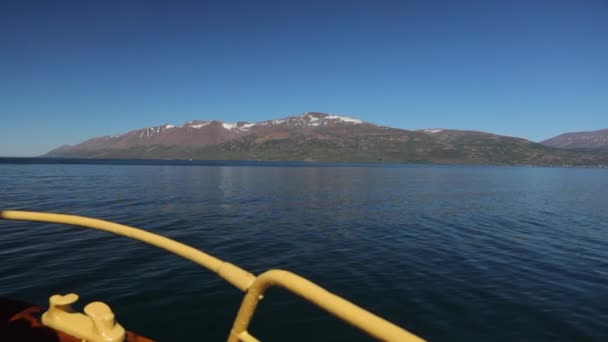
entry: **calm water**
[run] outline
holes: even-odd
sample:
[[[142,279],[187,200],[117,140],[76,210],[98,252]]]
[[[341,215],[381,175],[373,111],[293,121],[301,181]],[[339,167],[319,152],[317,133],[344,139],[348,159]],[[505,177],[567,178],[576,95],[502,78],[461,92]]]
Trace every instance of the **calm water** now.
[[[206,165],[161,165],[168,162],[152,162],[148,165],[32,164],[6,159],[0,161],[0,208],[34,210],[93,216],[139,227],[182,241],[256,273],[272,268],[290,269],[430,340],[542,341],[607,340],[608,331],[608,169],[541,168],[286,164],[274,163],[210,163]],[[128,328],[165,342],[204,336],[217,341],[225,340],[242,297],[240,292],[205,269],[147,245],[105,233],[58,225],[0,221],[0,294],[45,305],[48,296],[55,293],[78,292],[82,303],[100,299],[111,304],[120,322]],[[250,331],[267,342],[284,340],[281,334],[290,331],[294,340],[364,341],[368,338],[308,304],[280,290],[271,290],[263,301]]]

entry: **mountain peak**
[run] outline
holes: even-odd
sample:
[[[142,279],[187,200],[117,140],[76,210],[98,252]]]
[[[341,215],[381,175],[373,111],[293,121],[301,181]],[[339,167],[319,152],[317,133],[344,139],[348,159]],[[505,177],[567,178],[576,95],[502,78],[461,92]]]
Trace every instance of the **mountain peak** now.
[[[182,127],[187,128],[199,129],[208,125],[212,122],[210,121],[203,121],[197,120],[193,120],[183,125]]]
[[[603,130],[580,132],[573,132],[565,133],[541,142],[541,144],[552,147],[563,148],[608,148],[608,129],[601,129]]]
[[[300,115],[285,117],[279,119],[275,119],[251,123],[246,121],[230,122],[225,122],[217,120],[204,121],[200,120],[193,120],[186,123],[179,127],[168,124],[150,128],[145,128],[141,130],[151,129],[157,131],[160,129],[180,128],[201,129],[208,126],[222,127],[226,130],[238,132],[246,132],[252,129],[264,127],[280,126],[287,127],[314,127],[339,124],[361,124],[366,123],[362,120],[346,116],[320,112],[306,112]]]
[[[315,121],[315,119],[335,120],[338,121],[346,123],[360,124],[364,123],[362,120],[350,117],[337,115],[333,114],[317,112],[305,112],[302,116],[302,117],[307,118],[311,121]]]

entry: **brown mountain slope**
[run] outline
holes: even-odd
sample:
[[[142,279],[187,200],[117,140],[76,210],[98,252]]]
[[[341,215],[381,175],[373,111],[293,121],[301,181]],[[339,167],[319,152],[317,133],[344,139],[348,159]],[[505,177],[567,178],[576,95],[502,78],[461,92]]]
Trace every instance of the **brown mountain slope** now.
[[[227,141],[235,140],[252,134],[269,139],[276,137],[289,135],[295,132],[307,135],[314,135],[321,130],[331,130],[335,134],[353,134],[351,130],[355,129],[362,134],[366,134],[380,127],[355,119],[322,113],[311,113],[255,123],[242,122],[232,123],[224,123],[216,120],[208,121],[192,121],[181,126],[165,125],[135,130],[116,136],[106,136],[90,139],[79,144],[71,146],[65,145],[46,154],[46,156],[94,156],[98,151],[107,150],[120,150],[153,146],[168,146],[193,148],[220,144]]]
[[[63,146],[48,153],[45,157],[124,158],[214,159],[267,160],[299,160],[373,162],[372,161],[520,165],[608,165],[607,153],[582,152],[551,148],[523,139],[480,132],[437,129],[413,131],[380,126],[356,119],[322,113],[306,113],[302,115],[254,123],[241,122],[235,123],[224,123],[217,121],[193,121],[179,127],[167,125],[133,131],[119,136],[95,138],[73,146]]]
[[[603,130],[584,132],[577,132],[565,133],[541,142],[543,145],[552,147],[563,148],[608,148],[608,129],[603,129]]]

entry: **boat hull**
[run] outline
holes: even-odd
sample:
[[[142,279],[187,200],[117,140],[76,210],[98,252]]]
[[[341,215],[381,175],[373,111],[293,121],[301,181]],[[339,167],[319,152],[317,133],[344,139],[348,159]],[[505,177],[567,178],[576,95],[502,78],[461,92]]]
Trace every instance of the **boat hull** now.
[[[24,302],[5,298],[0,298],[0,341],[9,342],[21,342],[25,341],[40,342],[81,342],[81,339],[76,338],[43,325],[40,318],[46,309],[41,307]],[[131,332],[127,332],[127,342],[154,342],[153,340],[137,335]]]

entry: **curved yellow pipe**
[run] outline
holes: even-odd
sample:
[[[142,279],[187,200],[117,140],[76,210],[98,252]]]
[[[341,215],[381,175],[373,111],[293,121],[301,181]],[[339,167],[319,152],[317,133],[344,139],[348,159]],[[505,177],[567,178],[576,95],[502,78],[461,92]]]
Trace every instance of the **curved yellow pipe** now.
[[[254,314],[258,303],[267,289],[274,286],[281,287],[320,307],[329,313],[358,328],[376,339],[384,341],[391,341],[418,342],[423,340],[394,324],[330,292],[305,278],[291,272],[283,270],[273,269],[260,274],[248,290],[234,323],[228,342],[236,342],[244,334],[248,335],[247,329]]]
[[[243,291],[246,291],[256,277],[252,274],[230,263],[223,261],[194,248],[162,236],[145,231],[144,230],[103,220],[79,216],[71,215],[47,213],[24,211],[14,211],[6,210],[0,212],[0,218],[12,220],[35,221],[66,224],[101,230],[134,239],[142,241],[181,256],[198,264],[216,273],[224,279]]]
[[[386,341],[418,342],[423,340],[398,326],[328,291],[308,280],[296,274],[282,270],[271,270],[261,274],[257,277],[233,264],[223,261],[194,248],[162,236],[136,228],[108,221],[80,216],[37,212],[4,210],[0,212],[0,219],[47,222],[72,225],[101,230],[142,241],[181,256],[217,273],[218,275],[246,293],[227,341],[236,341],[253,342],[258,340],[249,334],[247,330],[258,303],[265,291],[271,286],[280,286],[318,306],[330,313],[362,330],[375,338]]]

